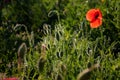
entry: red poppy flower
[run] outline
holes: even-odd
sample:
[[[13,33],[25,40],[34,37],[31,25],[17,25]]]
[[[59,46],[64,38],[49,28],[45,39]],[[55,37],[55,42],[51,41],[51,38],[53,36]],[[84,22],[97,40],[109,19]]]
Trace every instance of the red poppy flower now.
[[[19,80],[19,79],[14,77],[12,78],[5,78],[2,80]]]
[[[86,17],[86,18],[89,22],[90,20],[90,27],[93,28],[98,28],[101,24],[102,26],[102,14],[100,10],[98,9],[91,9],[87,12]]]

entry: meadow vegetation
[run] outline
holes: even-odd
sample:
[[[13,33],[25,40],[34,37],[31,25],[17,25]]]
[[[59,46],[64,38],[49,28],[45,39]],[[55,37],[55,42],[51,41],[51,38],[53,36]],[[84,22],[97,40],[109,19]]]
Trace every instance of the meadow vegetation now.
[[[120,78],[120,0],[0,0],[0,79],[8,77],[15,77],[21,80],[119,80]],[[100,9],[102,16],[102,24],[97,28],[91,28],[89,21],[86,20],[86,13],[91,9]]]

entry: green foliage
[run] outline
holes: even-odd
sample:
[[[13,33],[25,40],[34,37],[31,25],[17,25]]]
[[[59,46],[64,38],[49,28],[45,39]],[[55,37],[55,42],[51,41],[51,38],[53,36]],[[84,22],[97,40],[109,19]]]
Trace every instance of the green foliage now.
[[[2,0],[4,2],[0,1],[0,40],[0,73],[5,73],[7,77],[13,76],[21,78],[19,79],[32,80],[77,80],[75,79],[82,80],[88,79],[91,80],[118,80],[120,77],[120,25],[120,14],[119,16],[120,8],[119,6],[120,2],[119,0],[92,0],[94,1],[88,0],[51,0],[35,0],[37,1],[31,0],[27,1],[23,0],[9,0],[6,2],[8,0]],[[89,23],[86,19],[86,12],[92,8],[100,8],[103,17],[103,21],[102,26],[96,29],[91,29]]]

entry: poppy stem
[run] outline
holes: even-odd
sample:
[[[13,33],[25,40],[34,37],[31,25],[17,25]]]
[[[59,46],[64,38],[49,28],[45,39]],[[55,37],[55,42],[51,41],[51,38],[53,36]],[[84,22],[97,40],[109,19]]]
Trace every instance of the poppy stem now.
[[[103,35],[103,30],[100,26],[100,33],[102,35],[100,35],[102,39]]]

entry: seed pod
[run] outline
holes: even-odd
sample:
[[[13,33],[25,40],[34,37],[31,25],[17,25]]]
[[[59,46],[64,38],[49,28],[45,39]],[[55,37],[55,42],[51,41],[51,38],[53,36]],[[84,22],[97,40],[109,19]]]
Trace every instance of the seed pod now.
[[[55,80],[64,80],[62,75],[61,74],[57,74],[59,75],[55,76]]]
[[[66,69],[66,65],[62,64],[61,67],[62,72],[66,73],[67,67]]]
[[[97,68],[101,66],[98,64],[96,64],[91,67],[84,70],[80,73],[78,74],[77,79],[78,80],[89,80],[90,76],[92,71]]]
[[[38,62],[38,68],[41,73],[43,71],[46,60],[46,45],[44,44],[42,44],[41,49],[41,55]]]
[[[38,62],[38,68],[41,73],[44,69],[44,67],[46,60],[44,57],[40,57],[39,61]]]
[[[25,55],[27,52],[27,47],[25,43],[22,43],[19,48],[18,51],[18,70],[20,70],[23,65],[24,61]]]

